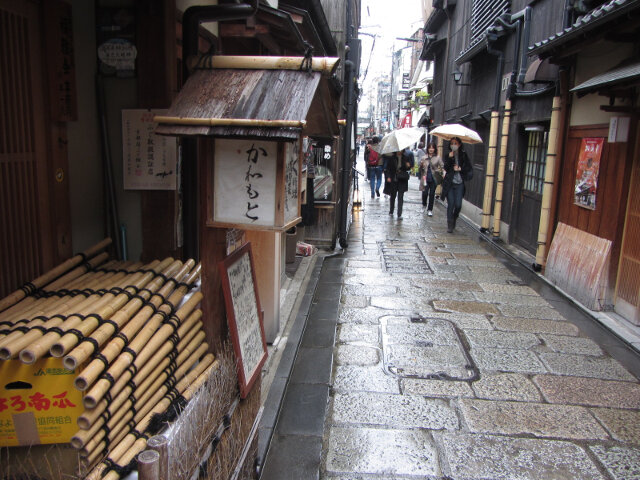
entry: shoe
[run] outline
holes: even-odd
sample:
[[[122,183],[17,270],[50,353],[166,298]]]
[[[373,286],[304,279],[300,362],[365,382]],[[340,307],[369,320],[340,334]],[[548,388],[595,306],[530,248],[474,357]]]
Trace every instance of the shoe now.
[[[402,215],[398,215],[397,219],[398,217],[398,220],[401,220],[403,218]]]
[[[391,211],[390,210],[389,215],[393,215],[393,211]]]
[[[448,226],[447,231],[448,233],[452,233],[454,228],[453,221],[449,220],[448,220],[447,224]]]
[[[379,189],[376,189],[375,191],[377,196],[380,197],[380,194]]]
[[[374,195],[371,195],[371,199],[374,199]]]
[[[431,217],[432,215],[433,217],[433,214],[431,210],[429,210],[428,212],[427,210],[427,215]]]

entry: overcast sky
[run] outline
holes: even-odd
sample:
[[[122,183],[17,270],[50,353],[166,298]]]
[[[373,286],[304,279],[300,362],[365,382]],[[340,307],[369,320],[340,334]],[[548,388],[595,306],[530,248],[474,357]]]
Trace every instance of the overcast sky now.
[[[362,58],[360,83],[364,81],[365,85],[372,79],[382,73],[390,73],[391,67],[391,52],[410,44],[405,41],[396,39],[399,37],[409,37],[419,28],[423,26],[421,6],[421,0],[362,0],[362,10],[360,36],[362,44]],[[372,51],[373,38],[369,35],[376,35],[375,44]],[[367,72],[367,63],[370,64]]]

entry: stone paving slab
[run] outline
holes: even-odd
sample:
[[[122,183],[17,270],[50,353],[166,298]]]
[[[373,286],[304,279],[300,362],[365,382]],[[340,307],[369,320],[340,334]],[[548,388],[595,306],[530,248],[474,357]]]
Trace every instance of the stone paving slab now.
[[[338,317],[338,323],[361,323],[378,324],[378,319],[384,315],[388,315],[388,311],[383,309],[372,307],[360,308],[346,307],[342,307],[339,312]]]
[[[431,437],[427,432],[418,430],[406,430],[359,428],[332,427],[329,433],[329,449],[327,455],[326,468],[329,473],[340,472],[384,475],[384,478],[392,478],[396,475],[424,476],[429,475],[435,476],[440,474],[437,451]]]
[[[507,284],[507,286],[511,282],[518,282],[519,280],[517,277],[511,274],[506,274],[502,272],[492,272],[487,270],[481,271],[456,272],[456,275],[459,280],[464,281],[484,283]]]
[[[398,287],[391,285],[345,285],[343,288],[342,295],[373,296],[375,295],[390,296],[394,295],[398,293]]]
[[[399,380],[386,374],[381,366],[367,367],[350,365],[346,366],[337,366],[334,375],[333,387],[335,391],[344,392],[348,393],[361,391],[368,392],[375,392],[396,394],[400,393]]]
[[[472,373],[465,367],[467,361],[460,348],[456,346],[443,346],[421,347],[401,345],[402,346],[392,345],[385,349],[385,362],[391,371],[403,376],[415,375],[421,377],[425,377],[443,373],[455,378],[468,378]]]
[[[619,380],[636,381],[635,377],[630,373],[617,361],[609,357],[594,357],[579,355],[574,355],[559,353],[540,353],[539,356],[551,373],[562,375],[589,377],[612,380]]]
[[[526,317],[530,319],[542,319],[565,320],[563,316],[555,309],[549,306],[537,306],[515,305],[504,304],[497,306],[503,316],[510,317]]]
[[[553,320],[545,320],[517,317],[509,317],[499,316],[490,319],[496,329],[508,331],[517,331],[535,333],[548,333],[562,335],[568,335],[575,336],[579,335],[579,328],[568,322],[557,321]]]
[[[478,398],[490,400],[516,401],[531,402],[540,402],[542,398],[536,387],[525,375],[512,373],[506,373],[502,374],[483,374],[479,380],[472,383],[473,390]]]
[[[515,295],[519,295],[538,296],[538,293],[529,286],[519,285],[507,285],[492,283],[479,283],[480,288],[486,292],[508,294]]]
[[[452,301],[463,301],[472,302],[476,300],[472,292],[464,291],[457,291],[454,289],[439,289],[436,287],[427,290],[423,289],[402,290],[400,293],[405,300],[410,304],[423,305],[425,304],[431,307],[432,301],[443,301],[447,300]]]
[[[408,299],[395,297],[382,297],[377,296],[370,299],[371,306],[387,310],[400,311],[405,310],[411,312],[415,311],[426,312],[433,311],[433,307],[429,304],[429,299],[422,299],[422,301],[415,301],[417,300],[409,301]]]
[[[465,313],[486,314],[498,315],[500,313],[495,306],[480,302],[470,302],[446,300],[437,300],[433,302],[434,309]]]
[[[486,255],[481,258],[458,258],[458,254],[456,254],[454,259],[447,259],[447,263],[451,265],[462,265],[466,266],[470,268],[477,267],[496,268],[496,266],[501,265],[499,261],[487,255]]]
[[[605,440],[609,438],[606,432],[593,417],[586,408],[574,406],[552,405],[537,403],[490,401],[486,400],[466,399],[460,399],[460,405],[465,421],[471,432],[508,435],[518,435],[527,434],[539,437],[584,440]]]
[[[336,338],[338,342],[356,342],[377,345],[379,344],[380,337],[379,332],[379,327],[375,325],[365,324],[342,324],[338,326]]]
[[[515,305],[519,305],[538,308],[538,306],[547,307],[549,306],[548,302],[543,298],[539,296],[515,294],[511,294],[488,292],[475,292],[474,294],[475,298],[479,301],[496,304]]]
[[[370,366],[379,364],[382,358],[381,351],[375,348],[357,345],[340,345],[334,355],[337,365],[347,365]]]
[[[622,442],[640,445],[640,411],[605,408],[592,408],[591,411],[609,432],[614,439]]]
[[[399,395],[394,395],[379,393],[336,393],[334,397],[331,419],[334,424],[346,424],[377,425],[392,428],[424,428],[436,430],[444,429],[453,430],[459,428],[458,418],[455,412],[445,401],[437,399],[428,399],[419,396]]]
[[[473,397],[474,393],[467,382],[442,380],[405,378],[401,380],[401,389],[403,394],[418,395],[428,397],[452,397],[456,398],[461,397]]]
[[[366,296],[342,295],[340,301],[341,305],[345,307],[364,308],[369,305],[369,300]]]
[[[605,354],[600,347],[592,340],[587,338],[552,335],[548,334],[539,335],[545,343],[551,350],[555,352],[596,356],[601,356]]]
[[[428,291],[432,289],[443,290],[454,290],[458,292],[471,291],[481,291],[482,289],[481,285],[475,282],[467,282],[451,280],[436,279],[426,276],[422,278],[412,279],[411,283],[414,287]]]
[[[614,381],[580,377],[549,375],[535,375],[533,380],[540,389],[546,400],[551,403],[566,404],[577,404],[594,406],[621,408],[640,409],[640,385],[636,383]]]
[[[383,331],[389,344],[423,345],[427,343],[434,345],[445,345],[450,346],[459,344],[459,340],[457,335],[451,324],[443,320],[426,320],[424,323],[420,322],[416,323],[402,324],[392,324],[386,325]]]
[[[350,259],[347,264],[348,268],[352,269],[355,268],[380,268],[381,264],[381,259],[372,257],[368,259]]]
[[[452,312],[431,312],[426,315],[427,318],[443,318],[453,323],[458,327],[464,330],[470,329],[487,330],[491,330],[494,328],[485,315],[479,314],[471,314]]]
[[[372,286],[379,285],[383,286],[392,284],[393,286],[394,278],[391,274],[389,274],[378,271],[377,275],[345,274],[343,279],[343,283],[347,285],[363,285]]]
[[[605,467],[614,480],[636,480],[640,478],[640,449],[631,447],[595,445],[588,448],[596,455],[598,459]]]
[[[510,349],[478,348],[473,348],[471,352],[472,357],[481,371],[507,372],[524,373],[547,373],[547,370],[537,357],[533,352]]]
[[[468,330],[465,334],[470,343],[472,348],[495,348],[518,349],[529,349],[534,346],[540,344],[540,340],[535,335],[530,333],[495,331],[475,330]]]
[[[569,442],[538,439],[514,438],[496,436],[443,433],[436,433],[436,440],[443,444],[450,477],[458,480],[605,480],[597,468],[583,449]]]

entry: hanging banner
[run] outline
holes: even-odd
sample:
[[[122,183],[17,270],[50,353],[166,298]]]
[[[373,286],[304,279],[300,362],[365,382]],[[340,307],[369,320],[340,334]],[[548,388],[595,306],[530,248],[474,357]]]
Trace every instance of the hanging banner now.
[[[400,128],[407,128],[412,126],[412,113],[410,112],[403,117]]]
[[[597,183],[600,163],[604,142],[604,138],[583,138],[579,152],[574,195],[575,199],[574,203],[579,206],[588,209],[595,210],[596,206],[596,199]]]

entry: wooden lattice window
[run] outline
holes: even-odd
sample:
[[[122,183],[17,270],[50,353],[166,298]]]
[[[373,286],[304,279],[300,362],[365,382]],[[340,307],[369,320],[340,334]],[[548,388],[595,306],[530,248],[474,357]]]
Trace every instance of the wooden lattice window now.
[[[546,156],[548,140],[548,131],[528,131],[527,145],[524,175],[523,189],[538,194],[542,194],[544,181],[546,161]]]
[[[510,11],[510,0],[474,0],[472,8],[471,29],[471,37],[470,46],[479,41],[484,35],[488,27],[490,27],[499,16]]]

